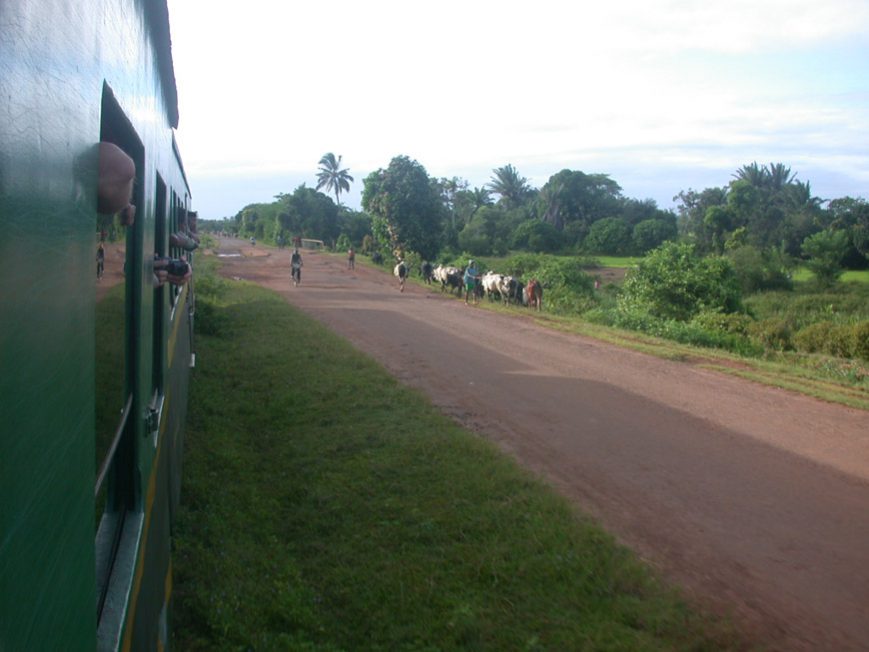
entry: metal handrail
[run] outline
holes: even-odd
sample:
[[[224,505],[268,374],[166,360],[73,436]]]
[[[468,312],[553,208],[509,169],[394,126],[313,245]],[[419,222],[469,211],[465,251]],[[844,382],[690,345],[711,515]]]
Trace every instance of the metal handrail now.
[[[130,393],[122,412],[121,420],[115,434],[111,445],[102,464],[96,481],[95,492],[95,499],[98,497],[104,481],[112,462],[131,411],[133,397]]]

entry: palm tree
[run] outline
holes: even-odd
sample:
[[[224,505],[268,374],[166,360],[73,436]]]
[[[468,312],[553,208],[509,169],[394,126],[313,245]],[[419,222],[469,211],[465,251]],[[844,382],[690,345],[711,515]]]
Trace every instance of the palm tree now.
[[[764,188],[767,184],[767,178],[768,174],[766,168],[758,165],[756,161],[749,165],[743,165],[733,176],[738,180],[746,181],[756,188]]]
[[[333,153],[329,152],[322,157],[319,162],[319,171],[317,175],[318,182],[316,187],[317,191],[324,187],[327,191],[334,191],[336,198],[336,203],[340,205],[339,196],[342,191],[349,192],[350,186],[350,182],[354,181],[353,177],[349,174],[348,169],[340,169],[342,158],[339,154],[337,160]]]
[[[471,217],[481,208],[484,206],[491,205],[492,201],[488,191],[485,187],[481,188],[475,187],[472,192],[472,196],[474,207]]]
[[[520,176],[517,170],[510,164],[493,170],[494,175],[491,181],[488,185],[491,190],[501,196],[505,203],[515,206],[520,206],[531,190],[526,178]]]

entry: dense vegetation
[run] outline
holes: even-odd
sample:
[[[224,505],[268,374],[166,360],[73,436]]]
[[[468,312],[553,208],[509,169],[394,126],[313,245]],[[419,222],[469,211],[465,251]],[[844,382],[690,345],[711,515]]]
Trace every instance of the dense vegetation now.
[[[323,194],[302,185],[291,194],[280,194],[273,203],[249,205],[233,217],[207,226],[249,237],[284,243],[293,235],[319,239],[341,250],[351,246],[389,262],[397,258],[460,263],[471,257],[501,258],[497,272],[542,279],[548,309],[565,314],[580,314],[597,323],[642,331],[696,345],[720,347],[754,356],[775,351],[794,351],[867,361],[869,318],[865,285],[840,282],[843,271],[869,268],[869,201],[847,197],[824,201],[812,195],[811,188],[783,164],[748,164],[736,171],[727,186],[679,192],[676,211],[661,210],[654,201],[626,198],[617,182],[604,174],[561,169],[540,189],[532,188],[511,164],[494,170],[490,184],[476,189],[460,178],[431,178],[420,163],[402,155],[363,179],[362,212],[351,211]],[[624,285],[595,291],[588,257],[606,255],[641,256],[640,264],[629,271]],[[318,186],[335,192],[336,201],[353,179],[332,153],[321,158]],[[827,302],[828,314],[812,309],[813,322],[785,305]],[[796,269],[809,269],[811,282],[794,282]],[[783,312],[772,313],[767,306],[779,306]],[[865,377],[862,366],[854,377]]]
[[[440,414],[418,393],[404,388],[375,363],[268,291],[242,283],[224,283],[198,269],[197,321],[198,366],[192,383],[185,455],[184,499],[176,522],[173,590],[175,647],[185,650],[724,650],[745,648],[724,627],[693,612],[626,549],[497,449]],[[293,334],[293,346],[279,346],[289,332]]]

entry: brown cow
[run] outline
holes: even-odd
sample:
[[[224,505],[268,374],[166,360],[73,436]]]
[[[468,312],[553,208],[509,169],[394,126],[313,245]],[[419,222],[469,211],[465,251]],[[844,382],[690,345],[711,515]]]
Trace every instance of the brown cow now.
[[[542,308],[542,295],[543,293],[542,286],[537,279],[531,279],[525,288],[524,303],[530,307],[534,307],[539,312]]]

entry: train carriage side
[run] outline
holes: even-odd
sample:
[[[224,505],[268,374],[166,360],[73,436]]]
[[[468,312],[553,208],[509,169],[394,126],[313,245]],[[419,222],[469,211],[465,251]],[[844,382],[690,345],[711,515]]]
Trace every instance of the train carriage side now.
[[[190,228],[191,196],[174,136],[178,115],[166,0],[22,0],[0,3],[0,255],[6,275],[0,298],[0,649],[154,649],[168,646],[171,593],[171,518],[178,501],[188,380],[192,359],[193,284],[154,286],[153,256],[194,256],[170,244],[171,233]],[[132,227],[121,226],[118,217],[97,215],[98,145],[100,141],[113,142],[135,161],[136,171],[132,202],[137,207]],[[106,268],[116,265],[117,286],[95,279],[95,254],[99,238],[105,238],[113,255],[106,259]]]

